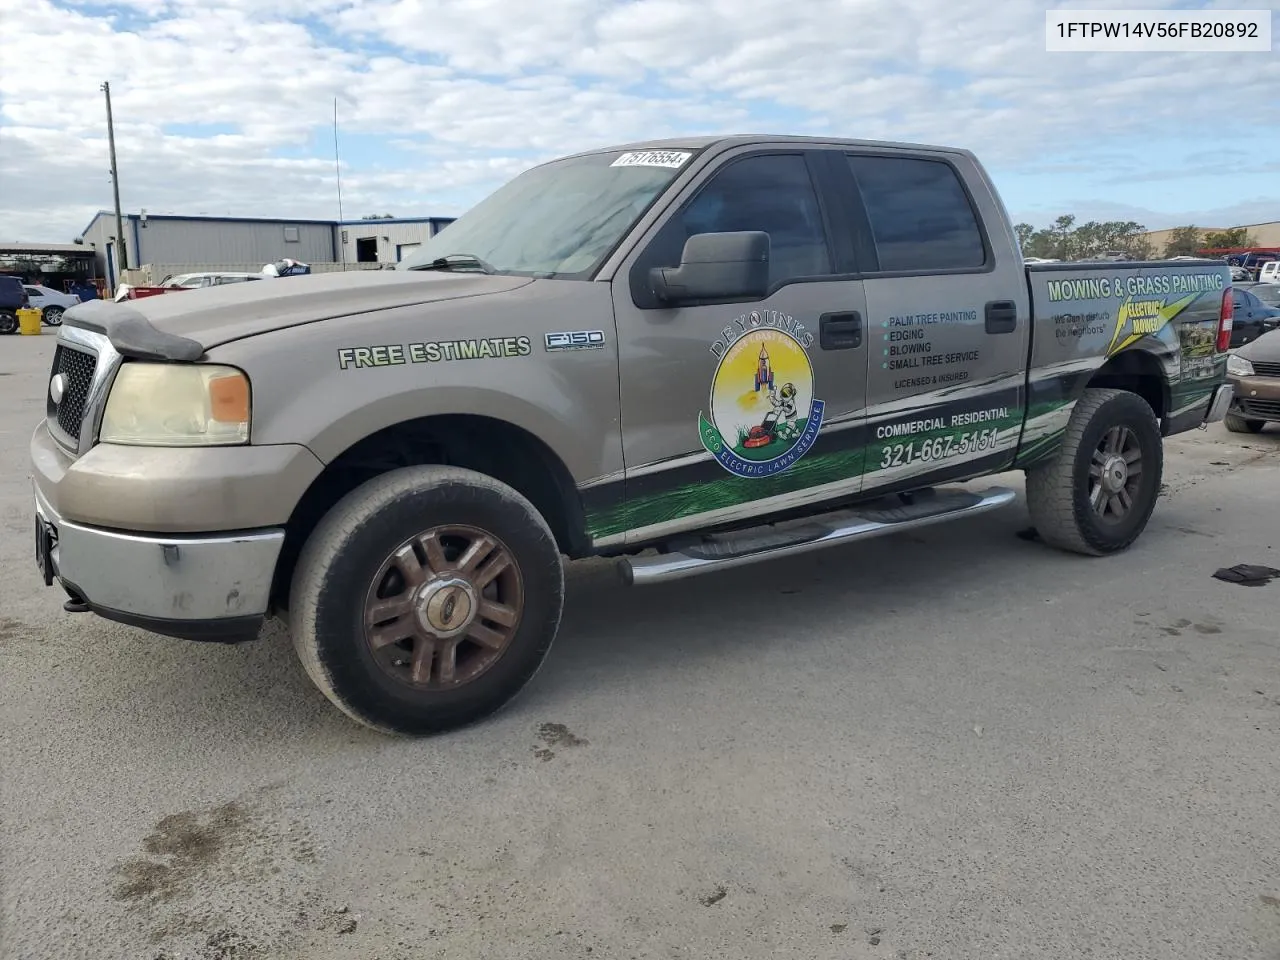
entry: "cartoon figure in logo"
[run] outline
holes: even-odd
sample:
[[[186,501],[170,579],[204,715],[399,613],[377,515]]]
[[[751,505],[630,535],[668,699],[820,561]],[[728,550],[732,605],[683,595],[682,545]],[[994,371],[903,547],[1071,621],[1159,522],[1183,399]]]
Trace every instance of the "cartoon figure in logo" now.
[[[795,399],[797,391],[793,383],[788,382],[782,386],[780,396],[778,390],[770,385],[768,400],[772,408],[765,416],[761,424],[751,427],[743,444],[744,448],[755,449],[766,446],[776,440],[792,440],[797,434],[797,409]]]
[[[797,392],[794,384],[789,382],[782,385],[780,392],[771,388],[769,400],[774,409],[771,413],[777,425],[776,435],[781,439],[790,439],[796,435],[797,413],[796,396]]]
[[[804,346],[792,334],[777,328],[761,328],[753,331],[732,344],[720,358],[713,378],[709,413],[700,417],[700,437],[705,448],[712,453],[726,470],[743,477],[769,477],[790,467],[811,448],[821,426],[825,403],[815,397],[812,365]]]

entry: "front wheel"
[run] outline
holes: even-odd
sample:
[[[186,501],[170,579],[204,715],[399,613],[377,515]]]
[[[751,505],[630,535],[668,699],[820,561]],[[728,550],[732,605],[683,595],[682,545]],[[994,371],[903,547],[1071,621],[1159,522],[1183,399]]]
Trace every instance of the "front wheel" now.
[[[563,606],[564,576],[559,550],[546,521],[521,493],[481,473],[452,467],[419,466],[397,469],[369,481],[342,499],[321,521],[301,551],[291,588],[290,627],[296,649],[310,678],[332,702],[357,721],[386,733],[421,735],[442,732],[482,719],[510,701],[536,673],[556,636]]]
[[[43,309],[42,319],[45,324],[52,327],[61,325],[65,308],[60,306],[52,305]]]
[[[1027,500],[1033,523],[1043,541],[1060,549],[1096,557],[1116,553],[1129,547],[1143,531],[1153,511],[1162,483],[1163,447],[1158,422],[1150,406],[1138,395],[1121,389],[1088,389],[1074,407],[1059,453],[1054,458],[1028,471],[1026,486]]]
[[[0,335],[8,335],[15,334],[19,329],[20,324],[16,313],[6,310],[0,310]]]
[[[1265,421],[1245,419],[1237,415],[1228,413],[1224,417],[1224,425],[1228,431],[1236,433],[1245,433],[1256,434],[1261,432],[1265,426]]]

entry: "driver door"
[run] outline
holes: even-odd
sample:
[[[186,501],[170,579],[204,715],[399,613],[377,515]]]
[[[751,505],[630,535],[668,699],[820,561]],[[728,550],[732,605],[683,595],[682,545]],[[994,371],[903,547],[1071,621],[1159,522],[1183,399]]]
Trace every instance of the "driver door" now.
[[[843,243],[838,208],[823,201],[830,154],[818,149],[752,149],[733,150],[685,187],[667,218],[659,220],[624,263],[612,281],[619,350],[622,442],[625,465],[625,524],[616,537],[629,544],[664,539],[685,530],[738,521],[860,492],[862,484],[868,350],[862,281],[855,279],[852,245]],[[656,299],[648,280],[652,267],[679,267],[685,241],[694,234],[761,230],[770,237],[769,284],[766,297],[675,305]]]

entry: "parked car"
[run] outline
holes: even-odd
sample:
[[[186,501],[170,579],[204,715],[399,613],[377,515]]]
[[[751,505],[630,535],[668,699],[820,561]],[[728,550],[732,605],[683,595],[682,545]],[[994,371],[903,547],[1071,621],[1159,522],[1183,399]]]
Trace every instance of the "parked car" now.
[[[121,283],[116,288],[113,298],[115,302],[142,298],[192,289],[199,289],[177,286],[141,285],[132,285],[125,283]]]
[[[1280,282],[1280,259],[1274,259],[1266,262],[1262,265],[1257,278],[1259,282],[1266,283],[1273,283]]]
[[[1275,308],[1280,308],[1280,282],[1264,283],[1252,284],[1238,284],[1236,288],[1243,288],[1268,306]]]
[[[64,310],[82,301],[80,297],[74,294],[62,293],[52,288],[41,285],[33,285],[29,284],[25,286],[31,308],[40,309],[42,313],[42,322],[49,326],[56,326],[60,324]]]
[[[1242,279],[1254,281],[1258,281],[1260,272],[1266,264],[1280,259],[1280,252],[1274,251],[1258,251],[1241,254],[1230,255],[1227,262],[1234,268],[1238,268],[1242,272],[1242,276],[1237,277],[1234,269],[1232,279]]]
[[[1233,348],[1249,343],[1280,324],[1280,308],[1269,306],[1258,298],[1251,289],[1233,287],[1232,293],[1234,316],[1231,344]]]
[[[113,299],[117,302],[153,296],[174,291],[189,290],[221,286],[265,279],[276,274],[266,273],[212,271],[167,276],[157,285],[132,285],[124,283],[118,285]]]
[[[263,273],[211,271],[166,276],[155,286],[186,289],[191,289],[263,279]]]
[[[1228,430],[1239,433],[1259,433],[1267,422],[1280,422],[1280,331],[1272,330],[1229,355],[1227,367],[1228,380],[1234,386],[1234,396],[1224,422]]]
[[[1160,498],[1164,438],[1222,419],[1231,399],[1226,380],[1233,302],[1225,263],[1024,264],[1001,198],[977,158],[964,149],[744,135],[610,147],[552,161],[523,172],[389,270],[332,273],[169,298],[78,305],[66,314],[48,375],[48,416],[31,437],[35,554],[44,584],[67,590],[70,607],[180,638],[232,641],[254,638],[269,612],[287,620],[307,675],[348,716],[381,730],[424,735],[481,719],[512,698],[536,672],[558,631],[564,597],[563,557],[614,557],[625,582],[639,587],[979,514],[1018,502],[1013,488],[956,488],[955,482],[1026,470],[1025,502],[1042,544],[1088,556],[1117,555],[1139,538]],[[948,584],[920,552],[917,603]],[[720,611],[749,629],[750,612]]]
[[[9,276],[0,276],[0,335],[7,335],[17,333],[20,327],[17,310],[24,308],[29,306],[29,297],[20,278]]]

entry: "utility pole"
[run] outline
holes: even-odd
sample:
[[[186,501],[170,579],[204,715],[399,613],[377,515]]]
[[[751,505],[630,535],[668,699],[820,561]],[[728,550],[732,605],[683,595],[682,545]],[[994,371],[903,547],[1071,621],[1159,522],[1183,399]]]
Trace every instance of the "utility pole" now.
[[[339,234],[342,268],[344,273],[346,269],[345,248],[345,225],[343,221],[338,140],[338,100],[335,95],[334,101],[333,122],[335,154],[335,173],[337,185],[337,194],[339,217]]]
[[[116,224],[117,274],[128,268],[128,259],[126,243],[123,226],[120,199],[118,173],[115,148],[113,123],[109,82],[103,82],[100,87],[105,93],[109,141],[111,173],[114,195],[114,203]]]

